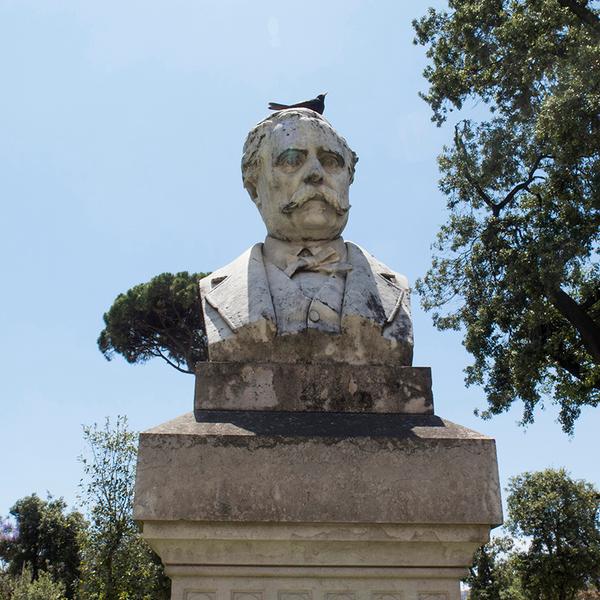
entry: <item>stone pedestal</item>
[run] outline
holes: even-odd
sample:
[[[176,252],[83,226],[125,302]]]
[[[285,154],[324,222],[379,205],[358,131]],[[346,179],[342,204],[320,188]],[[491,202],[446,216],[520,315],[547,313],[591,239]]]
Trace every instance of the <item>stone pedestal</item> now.
[[[475,548],[487,541],[490,528],[502,522],[494,440],[435,416],[429,368],[412,367],[413,337],[408,280],[341,235],[348,218],[349,190],[358,156],[319,113],[304,107],[277,111],[252,129],[245,143],[241,169],[245,186],[266,224],[268,236],[229,264],[199,280],[200,294],[209,361],[198,365],[194,412],[141,434],[134,511],[144,536],[160,556],[172,581],[173,600],[459,600],[459,580],[465,576]]]
[[[466,575],[474,550],[488,539],[489,529],[502,521],[494,440],[430,414],[352,413],[257,411],[204,411],[198,406],[196,411],[141,434],[136,488],[135,517],[143,526],[143,535],[159,554],[172,581],[172,599],[181,600],[458,600],[460,579]]]

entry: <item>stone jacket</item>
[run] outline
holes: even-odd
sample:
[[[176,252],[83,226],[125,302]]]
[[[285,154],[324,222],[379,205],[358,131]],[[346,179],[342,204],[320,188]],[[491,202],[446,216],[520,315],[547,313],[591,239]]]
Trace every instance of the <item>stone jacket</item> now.
[[[413,341],[409,290],[407,278],[391,270],[354,243],[346,242],[348,257],[352,270],[347,274],[341,312],[341,333],[329,333],[308,329],[303,332],[278,334],[277,322],[264,261],[261,243],[255,245],[231,263],[201,280],[200,289],[211,362],[344,362],[358,364],[384,364],[411,365]]]

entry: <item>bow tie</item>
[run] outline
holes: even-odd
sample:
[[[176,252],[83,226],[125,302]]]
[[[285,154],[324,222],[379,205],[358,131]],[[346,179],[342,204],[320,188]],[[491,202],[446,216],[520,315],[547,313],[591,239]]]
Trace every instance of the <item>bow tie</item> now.
[[[340,255],[332,247],[319,249],[313,254],[310,249],[303,249],[300,255],[288,255],[286,267],[284,271],[289,277],[293,276],[295,272],[301,270],[306,271],[321,272],[330,275],[340,273],[346,273],[352,270],[352,266],[348,263],[340,262]]]

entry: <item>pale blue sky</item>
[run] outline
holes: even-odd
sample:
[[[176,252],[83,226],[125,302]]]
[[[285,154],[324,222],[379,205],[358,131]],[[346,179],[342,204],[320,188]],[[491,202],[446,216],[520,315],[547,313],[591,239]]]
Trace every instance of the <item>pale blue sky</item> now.
[[[163,271],[209,271],[225,264],[265,236],[261,220],[242,187],[239,166],[242,144],[248,129],[267,114],[267,101],[296,101],[328,91],[326,115],[361,157],[351,195],[353,208],[345,235],[414,281],[428,269],[432,239],[445,216],[445,200],[437,189],[436,155],[450,134],[451,124],[439,130],[429,120],[429,108],[416,94],[426,86],[421,74],[425,61],[423,49],[412,45],[411,20],[432,3],[353,0],[303,3],[181,0],[91,1],[0,0],[0,200],[2,208],[0,250],[3,290],[0,303],[1,426],[0,451],[4,464],[0,481],[0,516],[23,495],[52,493],[74,503],[81,472],[77,459],[82,450],[81,426],[120,414],[127,415],[133,428],[145,429],[192,409],[193,380],[158,362],[132,367],[119,358],[108,364],[95,347],[104,312],[118,293]],[[433,367],[436,413],[497,438],[501,482],[522,471],[560,465],[600,486],[597,433],[600,413],[585,409],[571,440],[560,431],[552,405],[526,431],[516,425],[521,407],[487,422],[473,416],[473,407],[485,407],[481,389],[464,387],[462,370],[469,363],[459,334],[437,332],[414,296],[415,364]]]

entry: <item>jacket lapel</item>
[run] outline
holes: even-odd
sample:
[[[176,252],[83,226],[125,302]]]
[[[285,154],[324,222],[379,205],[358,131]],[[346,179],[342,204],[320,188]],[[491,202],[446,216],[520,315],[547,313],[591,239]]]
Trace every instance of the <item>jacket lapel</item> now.
[[[219,315],[228,327],[234,332],[243,326],[262,320],[270,321],[274,326],[276,321],[262,254],[262,243],[252,247],[230,264],[206,277],[201,283],[201,294],[207,304],[217,311]]]
[[[356,315],[372,320],[384,327],[392,322],[400,310],[405,296],[408,292],[397,274],[391,271],[361,248],[351,242],[347,242],[348,256],[348,261],[354,268],[347,274],[346,286],[342,311],[342,319],[347,316]]]

